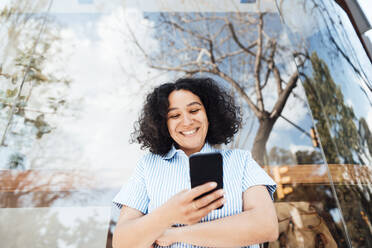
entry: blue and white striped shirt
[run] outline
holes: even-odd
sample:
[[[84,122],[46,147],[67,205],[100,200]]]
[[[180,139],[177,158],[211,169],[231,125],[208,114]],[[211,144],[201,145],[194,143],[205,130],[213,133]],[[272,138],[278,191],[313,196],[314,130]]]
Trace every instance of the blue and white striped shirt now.
[[[120,191],[113,200],[114,204],[120,208],[124,205],[138,210],[145,214],[150,213],[163,204],[174,195],[183,190],[191,188],[188,157],[182,150],[177,150],[173,147],[165,156],[156,155],[151,153],[147,154],[141,159],[129,181]],[[200,153],[213,152],[221,152],[223,159],[223,183],[226,202],[222,208],[214,210],[202,219],[201,222],[209,221],[241,213],[243,209],[243,192],[252,186],[265,184],[272,198],[276,188],[276,184],[258,164],[253,159],[250,152],[238,149],[230,150],[218,150],[206,143],[203,147]],[[168,248],[197,248],[198,246],[182,243],[175,243]],[[257,247],[259,245],[251,245],[250,248]]]

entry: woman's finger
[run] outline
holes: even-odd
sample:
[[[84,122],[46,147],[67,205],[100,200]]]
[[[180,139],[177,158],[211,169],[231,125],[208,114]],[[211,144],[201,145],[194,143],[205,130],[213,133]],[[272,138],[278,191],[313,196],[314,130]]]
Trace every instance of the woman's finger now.
[[[202,208],[208,205],[218,199],[222,197],[224,193],[223,189],[219,189],[197,200],[194,200],[193,203],[195,207],[196,205],[198,209]]]
[[[217,187],[217,183],[215,182],[209,182],[202,185],[196,187],[190,190],[187,194],[188,199],[191,201],[197,197],[203,194],[212,190]]]
[[[202,208],[200,208],[196,211],[191,212],[189,218],[189,222],[186,224],[193,224],[197,223],[204,217],[212,211],[221,206],[225,203],[225,199],[222,197],[219,198],[208,205]]]
[[[205,216],[210,212],[213,210],[214,210],[221,206],[226,202],[225,198],[221,197],[220,199],[216,200],[207,206],[199,210],[199,214],[202,216],[201,218]]]
[[[162,241],[159,240],[157,240],[155,241],[157,245],[162,246],[167,246],[172,245],[168,242]]]

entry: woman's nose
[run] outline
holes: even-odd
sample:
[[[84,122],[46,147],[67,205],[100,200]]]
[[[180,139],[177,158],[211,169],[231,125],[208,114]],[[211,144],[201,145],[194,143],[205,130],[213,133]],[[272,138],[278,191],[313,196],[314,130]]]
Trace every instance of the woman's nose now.
[[[183,123],[185,125],[189,125],[193,123],[192,116],[191,116],[187,114],[185,116],[184,114]]]

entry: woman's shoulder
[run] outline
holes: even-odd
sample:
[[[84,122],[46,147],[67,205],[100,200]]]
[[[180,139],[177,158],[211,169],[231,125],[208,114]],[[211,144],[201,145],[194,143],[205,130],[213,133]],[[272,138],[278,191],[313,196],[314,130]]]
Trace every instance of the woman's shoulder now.
[[[143,154],[138,161],[138,166],[145,168],[152,167],[160,162],[163,158],[163,156],[149,152]]]
[[[218,151],[222,154],[222,156],[225,158],[236,158],[238,159],[250,157],[251,155],[250,151],[237,148],[232,148],[234,149],[222,149]]]

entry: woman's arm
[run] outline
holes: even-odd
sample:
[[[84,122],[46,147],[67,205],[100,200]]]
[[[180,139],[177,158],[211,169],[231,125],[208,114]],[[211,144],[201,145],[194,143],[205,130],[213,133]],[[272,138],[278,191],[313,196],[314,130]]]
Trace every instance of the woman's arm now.
[[[216,183],[206,183],[206,184],[196,187],[190,190],[184,190],[174,196],[159,208],[150,213],[145,215],[135,209],[127,207],[123,207],[113,235],[113,248],[129,247],[133,248],[140,247],[150,247],[163,233],[163,232],[176,223],[185,224],[192,224],[196,223],[210,212],[223,204],[222,200],[216,200],[222,196],[222,190],[215,191],[200,199],[194,201],[193,199],[211,190],[216,187]]]
[[[273,203],[265,186],[252,186],[243,193],[243,213],[208,222],[198,223],[193,225],[169,229],[156,241],[160,245],[169,245],[170,243],[179,242],[187,243],[199,246],[214,247],[239,247],[276,240],[278,236],[278,225],[276,212]]]

